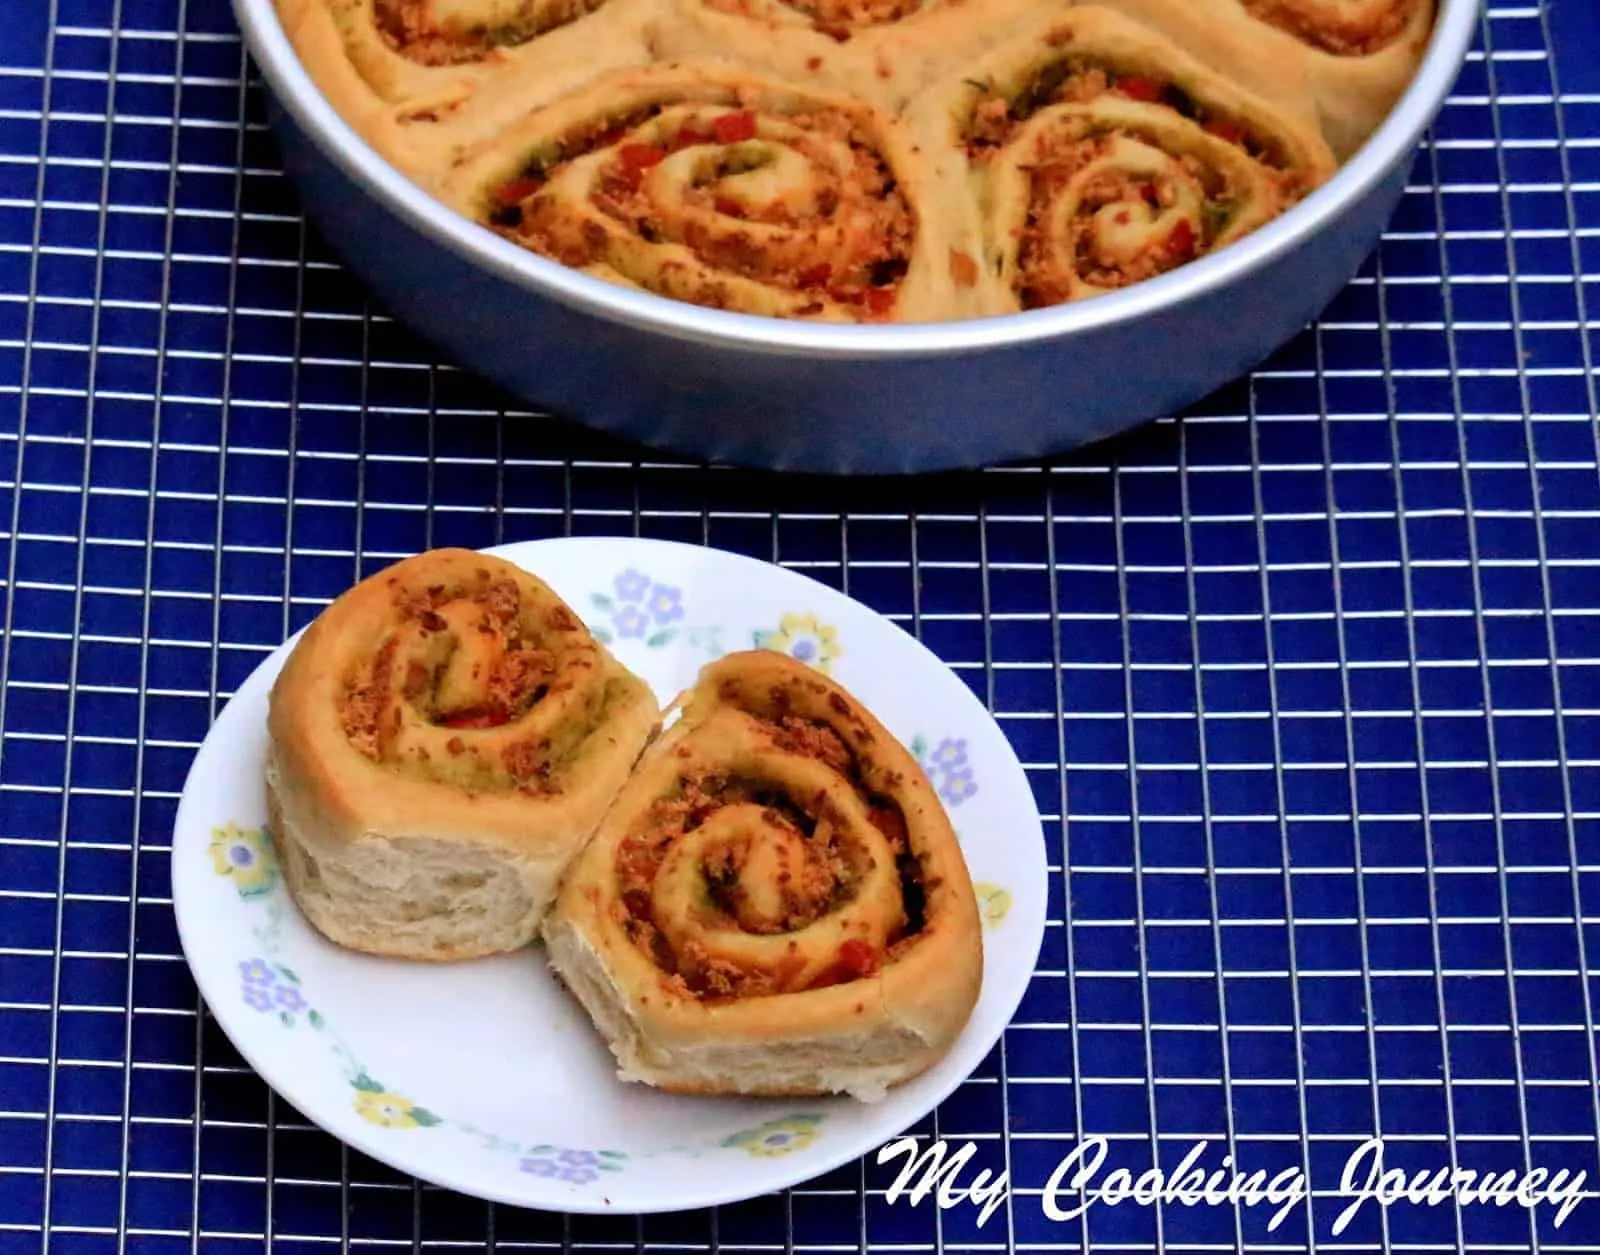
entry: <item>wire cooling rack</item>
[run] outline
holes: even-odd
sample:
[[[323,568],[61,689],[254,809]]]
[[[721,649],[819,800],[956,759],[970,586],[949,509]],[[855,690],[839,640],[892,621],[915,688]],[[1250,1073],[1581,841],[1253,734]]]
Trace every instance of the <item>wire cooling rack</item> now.
[[[1367,1203],[1340,1233],[1342,1167],[1362,1140],[1381,1133],[1391,1168],[1582,1171],[1599,1187],[1592,941],[1600,864],[1600,517],[1593,364],[1600,226],[1600,23],[1585,0],[1495,4],[1377,257],[1320,322],[1261,371],[1185,416],[1060,463],[898,484],[834,484],[674,464],[514,411],[385,320],[301,224],[223,0],[6,0],[0,21],[0,524],[6,532],[0,802],[0,1252],[524,1248],[625,1251],[1584,1251],[1600,1250],[1600,1199],[1584,1200],[1558,1229],[1550,1208]],[[1049,824],[1053,918],[1029,997],[994,1055],[920,1132],[978,1146],[977,1163],[1011,1172],[1012,1198],[980,1227],[975,1207],[887,1200],[894,1169],[864,1161],[776,1198],[653,1219],[569,1218],[491,1207],[401,1178],[315,1131],[250,1072],[204,1012],[180,956],[168,895],[168,839],[183,775],[215,712],[263,654],[360,575],[419,548],[569,534],[625,533],[698,541],[775,560],[842,588],[911,627],[988,701],[1024,760]],[[1317,1197],[1269,1230],[1269,1206],[1095,1205],[1079,1220],[1048,1219],[1040,1192],[1064,1155],[1102,1135],[1111,1167],[1174,1166],[1201,1139],[1248,1171],[1301,1168]]]

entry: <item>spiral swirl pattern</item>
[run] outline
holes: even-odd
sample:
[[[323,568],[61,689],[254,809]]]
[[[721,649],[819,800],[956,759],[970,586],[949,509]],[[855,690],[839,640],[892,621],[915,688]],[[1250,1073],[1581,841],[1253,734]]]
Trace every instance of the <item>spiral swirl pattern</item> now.
[[[548,588],[507,564],[445,560],[399,570],[387,577],[388,613],[366,625],[371,635],[353,661],[342,701],[341,724],[352,745],[367,758],[412,776],[481,791],[514,789],[533,794],[560,792],[562,766],[601,722],[625,688],[586,628]]]
[[[329,101],[377,152],[414,182],[437,196],[439,182],[465,149],[497,133],[515,119],[603,73],[650,60],[645,27],[658,0],[274,0],[284,29],[309,71]]]
[[[269,694],[266,777],[270,828],[291,894],[308,920],[334,942],[362,951],[431,960],[453,960],[517,949],[533,940],[567,862],[590,835],[660,722],[652,691],[599,644],[551,588],[502,558],[456,549],[426,551],[369,577],[325,608],[294,644]]]
[[[694,730],[684,738],[667,793],[650,804],[617,847],[615,873],[629,937],[695,997],[717,998],[796,993],[870,976],[890,959],[895,946],[911,943],[924,923],[921,869],[909,847],[905,817],[892,799],[873,793],[844,737],[818,712],[794,713],[796,692],[780,687],[787,699],[763,711],[728,703],[688,714]]]
[[[970,1014],[980,975],[981,951],[971,881],[949,822],[915,760],[844,689],[782,653],[754,651],[727,656],[706,668],[682,704],[681,717],[647,753],[599,830],[570,870],[544,931],[553,962],[624,1060],[640,1065],[640,1077],[674,1088],[799,1092],[829,1089],[822,1081],[762,1080],[759,1067],[714,1082],[712,1057],[757,1044],[767,1060],[805,1052],[813,1069],[835,1035],[865,1057],[877,1037],[885,1055],[873,1065],[904,1076],[927,1065]]]
[[[1016,308],[1031,309],[1079,300],[1159,276],[1228,245],[1282,213],[1332,172],[1332,157],[1316,136],[1294,126],[1132,21],[1109,11],[1086,9],[1069,12],[992,53],[954,89],[955,106],[936,105],[958,121],[958,140],[981,187],[993,265]]]
[[[705,308],[777,318],[850,323],[927,323],[979,318],[1069,302],[1154,278],[1225,247],[1289,210],[1367,142],[1408,86],[1427,48],[1437,0],[812,0],[275,0],[291,38],[333,103],[384,157],[453,210],[524,249],[595,278]]]
[[[459,198],[482,222],[521,245],[573,267],[703,306],[794,318],[870,322],[915,316],[919,306],[943,299],[939,285],[959,285],[961,264],[947,259],[942,275],[928,259],[930,235],[917,208],[900,139],[873,110],[856,102],[758,78],[718,64],[621,73],[532,117],[514,143],[497,145],[458,175]]]

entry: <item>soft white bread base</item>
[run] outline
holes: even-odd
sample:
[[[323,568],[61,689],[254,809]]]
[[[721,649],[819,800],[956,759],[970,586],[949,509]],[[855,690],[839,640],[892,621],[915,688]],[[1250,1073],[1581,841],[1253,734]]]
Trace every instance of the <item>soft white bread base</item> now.
[[[275,758],[269,758],[266,774],[268,822],[288,890],[308,922],[335,944],[364,953],[443,961],[467,954],[492,954],[523,948],[536,938],[538,927],[554,896],[564,860],[521,859],[494,845],[366,832],[347,843],[315,849],[295,821],[288,819],[280,800],[281,785]]]
[[[290,893],[308,921],[334,943],[371,954],[428,961],[464,960],[519,949],[534,942],[565,867],[589,838],[659,725],[660,710],[652,692],[599,645],[553,591],[513,565],[468,551],[445,549],[425,552],[369,577],[323,611],[292,650],[269,695],[266,777],[271,833]],[[522,717],[478,730],[436,726],[414,707],[390,710],[409,747],[375,761],[355,747],[343,724],[348,679],[396,641],[397,600],[416,590],[458,590],[462,599],[480,598],[508,579],[519,586],[516,615],[558,662],[544,695]],[[545,749],[565,736],[567,743],[547,789],[526,792],[494,776],[508,751]]]
[[[712,1093],[775,1097],[844,1094],[868,1104],[883,1100],[891,1088],[927,1070],[942,1053],[912,1025],[874,1018],[855,1029],[767,1042],[706,1038],[695,1040],[646,1039],[622,989],[613,981],[595,949],[575,926],[552,917],[546,920],[543,936],[551,967],[588,1014],[618,1062],[618,1079],[683,1093]]]

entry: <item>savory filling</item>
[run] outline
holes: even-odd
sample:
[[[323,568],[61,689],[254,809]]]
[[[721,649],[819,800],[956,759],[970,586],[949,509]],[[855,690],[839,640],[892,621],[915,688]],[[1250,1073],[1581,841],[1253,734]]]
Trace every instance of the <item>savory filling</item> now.
[[[545,698],[558,682],[556,656],[539,640],[539,628],[568,633],[581,626],[565,607],[552,607],[539,619],[526,612],[517,583],[481,572],[477,586],[412,589],[396,584],[393,593],[397,622],[370,660],[347,679],[341,712],[343,731],[356,750],[371,760],[433,764],[428,774],[451,777],[466,785],[500,780],[531,791],[551,791],[562,748],[545,736],[510,737],[491,746],[478,747],[461,734],[512,726]],[[452,734],[422,738],[413,735],[419,726]]]
[[[1331,55],[1352,57],[1371,55],[1391,44],[1405,30],[1415,13],[1418,0],[1242,0],[1247,11],[1258,20],[1283,30],[1305,43]]]
[[[1115,290],[1163,274],[1204,254],[1228,226],[1240,193],[1228,176],[1188,154],[1165,158],[1159,165],[1139,160],[1135,142],[1124,135],[1091,135],[1077,123],[1047,134],[1030,185],[1030,201],[1020,241],[1018,295],[1026,309],[1058,304],[1093,291]]]
[[[1008,143],[1019,128],[1040,111],[1058,104],[1087,105],[1106,97],[1161,106],[1193,122],[1212,135],[1245,151],[1255,160],[1277,169],[1288,165],[1286,157],[1270,139],[1254,134],[1244,120],[1197,101],[1187,90],[1158,74],[1130,71],[1084,57],[1064,57],[1039,68],[1020,90],[1005,95],[992,82],[972,81],[979,94],[967,132],[969,155],[980,160]]]
[[[1202,256],[1229,227],[1246,192],[1229,168],[1214,166],[1197,151],[1173,151],[1161,140],[1159,116],[1125,112],[1117,116],[1065,112],[1047,127],[1034,127],[1026,162],[1029,184],[1027,214],[1019,230],[1017,295],[1024,308],[1041,308],[1148,280]],[[1297,181],[1277,145],[1253,132],[1244,121],[1200,102],[1180,86],[1158,75],[1130,72],[1088,58],[1067,57],[1041,68],[1017,93],[1007,96],[982,83],[968,132],[968,151],[981,165],[1015,140],[1023,127],[1042,110],[1059,105],[1081,106],[1114,101],[1169,110],[1245,153],[1278,176],[1267,184],[1273,215],[1287,206],[1296,194]]]
[[[894,23],[914,14],[922,8],[922,0],[785,0],[785,7],[805,15],[818,31],[840,42],[847,41],[856,30]],[[751,0],[710,0],[714,7],[726,12],[748,16],[757,14],[758,10]]]
[[[496,50],[520,45],[598,9],[605,0],[373,0],[377,29],[391,49],[410,60],[424,66],[451,66],[484,60]]]
[[[864,322],[890,315],[899,283],[907,272],[915,228],[913,212],[888,165],[851,119],[824,109],[769,119],[750,109],[689,104],[653,107],[572,137],[533,157],[520,173],[494,191],[488,224],[519,244],[575,268],[612,264],[629,279],[660,293],[714,308],[738,308],[738,296],[726,277],[735,276],[794,296],[796,316],[821,313],[828,303],[846,308]],[[627,244],[680,245],[699,265],[665,254],[653,262],[629,264]],[[572,163],[603,152],[581,183],[582,204],[573,206]]]
[[[633,943],[654,960],[674,993],[709,1000],[757,997],[827,987],[872,975],[914,943],[926,925],[921,863],[910,849],[903,815],[891,799],[868,795],[870,819],[893,857],[898,886],[890,926],[831,927],[832,918],[856,904],[870,866],[857,845],[846,838],[822,799],[799,799],[769,783],[735,775],[688,772],[672,794],[657,800],[617,850],[618,898],[611,909]],[[758,808],[762,832],[757,836],[733,830],[698,851],[692,928],[663,917],[664,878],[678,846],[734,809]],[[808,755],[859,781],[854,757],[840,737],[825,725],[786,715],[771,724],[773,743],[787,752]],[[723,942],[734,933],[775,942],[746,957]],[[801,934],[821,923],[810,937]]]

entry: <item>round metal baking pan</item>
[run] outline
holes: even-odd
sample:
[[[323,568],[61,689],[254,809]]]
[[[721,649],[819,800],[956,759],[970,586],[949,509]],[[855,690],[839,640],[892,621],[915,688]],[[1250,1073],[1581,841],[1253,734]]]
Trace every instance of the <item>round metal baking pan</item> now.
[[[335,112],[303,69],[268,0],[232,0],[244,39],[266,82],[272,123],[310,219],[389,311],[459,364],[545,411],[648,445],[706,459],[783,470],[847,474],[926,472],[1040,457],[1078,447],[1183,408],[1252,369],[1320,314],[1375,247],[1403,192],[1417,143],[1443,104],[1468,54],[1482,0],[1442,0],[1430,47],[1413,81],[1384,124],[1329,182],[1284,216],[1224,250],[1144,283],[1075,304],[985,320],[894,326],[821,325],[703,309],[593,279],[522,249],[446,208],[391,167]]]

